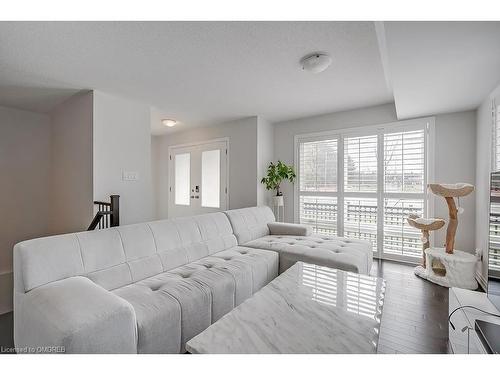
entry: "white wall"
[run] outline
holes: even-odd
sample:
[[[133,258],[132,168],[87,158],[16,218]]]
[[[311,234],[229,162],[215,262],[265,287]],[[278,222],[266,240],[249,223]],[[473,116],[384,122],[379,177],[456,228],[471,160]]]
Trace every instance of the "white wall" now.
[[[260,182],[262,178],[266,176],[267,169],[271,161],[274,160],[274,126],[262,117],[258,117],[257,124],[257,200],[257,205],[271,205],[270,199],[273,194],[273,192],[266,190],[265,185]]]
[[[72,232],[86,230],[93,217],[93,166],[92,155],[93,95],[92,91],[75,95],[50,112],[52,141],[51,154],[51,195],[50,230],[51,234]]]
[[[94,90],[93,123],[93,192],[94,200],[100,200],[109,201],[109,196],[113,194],[120,194],[120,224],[127,224],[148,221],[154,219],[153,208],[153,192],[151,170],[151,149],[150,110],[149,106]],[[137,181],[122,181],[122,171],[137,172],[139,177]]]
[[[20,241],[45,235],[48,231],[50,154],[50,121],[49,116],[0,106],[0,174],[1,178],[0,187],[0,209],[2,213],[2,218],[0,228],[0,314],[12,309],[12,251],[14,244]]]
[[[256,186],[257,172],[257,116],[215,126],[203,127],[185,131],[180,131],[170,134],[154,137],[152,154],[155,159],[157,176],[153,178],[157,183],[156,191],[157,219],[168,218],[168,146],[205,141],[225,137],[229,137],[229,208],[231,209],[257,205],[257,190]]]
[[[487,277],[488,265],[488,240],[489,222],[490,178],[490,174],[493,169],[492,162],[492,137],[493,133],[492,100],[496,98],[496,102],[500,104],[500,85],[483,101],[477,110],[476,123],[476,173],[475,178],[476,192],[476,211],[475,224],[476,232],[475,247],[483,256],[483,258],[479,272],[483,280]]]
[[[464,112],[435,116],[435,143],[436,147],[435,170],[435,182],[465,182],[474,183],[475,169],[475,111]],[[395,109],[393,104],[378,106],[282,122],[276,124],[274,138],[275,149],[274,158],[293,165],[294,159],[294,135],[322,131],[388,123],[397,121]],[[460,225],[457,236],[457,248],[474,253],[475,221],[475,202],[474,195],[460,200],[466,212],[460,217]],[[293,187],[290,183],[283,187],[285,198],[285,221],[293,222]],[[435,216],[448,217],[445,203],[436,198],[435,203]],[[445,233],[443,229],[436,235],[436,246],[444,242]]]
[[[476,111],[460,112],[435,116],[435,182],[448,183],[464,182],[475,184],[476,158]],[[475,252],[475,192],[468,196],[460,199],[460,203],[465,212],[459,216],[459,225],[456,237],[456,249],[463,250],[471,253]],[[435,197],[434,216],[448,219],[448,210],[444,198]],[[442,246],[445,241],[445,229],[435,232],[435,246]]]

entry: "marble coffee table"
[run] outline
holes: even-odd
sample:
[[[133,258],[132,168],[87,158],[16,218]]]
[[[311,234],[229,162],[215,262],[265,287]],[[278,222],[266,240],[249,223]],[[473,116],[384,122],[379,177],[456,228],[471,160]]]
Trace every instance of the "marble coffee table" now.
[[[192,353],[359,353],[376,353],[377,347],[385,288],[384,279],[298,262],[244,302],[187,343],[187,350]]]

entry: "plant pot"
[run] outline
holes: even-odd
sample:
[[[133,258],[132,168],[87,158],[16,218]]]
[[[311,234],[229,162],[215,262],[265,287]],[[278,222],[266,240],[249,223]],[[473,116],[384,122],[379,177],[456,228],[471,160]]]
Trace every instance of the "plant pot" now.
[[[284,205],[284,198],[281,194],[280,196],[273,196],[272,201],[274,207],[283,207]]]

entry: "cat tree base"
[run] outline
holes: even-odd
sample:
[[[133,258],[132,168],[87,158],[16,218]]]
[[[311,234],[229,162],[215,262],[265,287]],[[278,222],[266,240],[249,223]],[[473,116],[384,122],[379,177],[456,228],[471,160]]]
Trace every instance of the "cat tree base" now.
[[[477,289],[478,285],[475,276],[477,258],[472,254],[456,250],[451,254],[446,253],[445,248],[429,248],[425,250],[427,267],[417,266],[414,271],[415,275],[442,286],[447,287],[455,287],[473,290]]]

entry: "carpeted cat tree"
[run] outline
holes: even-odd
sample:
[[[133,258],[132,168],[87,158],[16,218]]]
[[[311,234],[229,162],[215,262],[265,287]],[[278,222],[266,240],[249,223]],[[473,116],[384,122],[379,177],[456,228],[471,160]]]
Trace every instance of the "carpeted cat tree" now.
[[[458,210],[455,201],[470,194],[474,191],[474,186],[466,183],[459,183],[455,184],[429,184],[428,187],[432,193],[438,196],[444,197],[448,207],[449,217],[444,248],[430,247],[429,242],[429,231],[438,230],[444,226],[445,220],[433,218],[429,219],[412,216],[408,217],[408,222],[411,226],[421,230],[423,235],[423,265],[415,268],[415,274],[418,276],[440,285],[447,287],[458,287],[473,290],[477,288],[477,283],[475,277],[475,271],[477,259],[475,255],[455,249],[455,238],[458,225],[458,214],[463,213],[463,208],[459,206]]]

